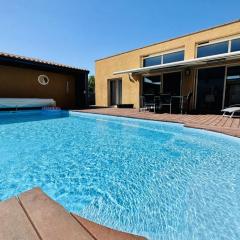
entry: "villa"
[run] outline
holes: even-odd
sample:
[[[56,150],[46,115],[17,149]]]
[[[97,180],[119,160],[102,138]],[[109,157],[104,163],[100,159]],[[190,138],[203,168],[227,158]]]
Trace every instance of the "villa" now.
[[[144,47],[135,49],[97,60],[96,63],[96,105],[106,107],[124,104],[131,104],[136,108],[143,107],[145,101],[153,102],[160,94],[168,94],[173,98],[182,100],[184,96],[189,96],[189,107],[191,112],[202,113],[220,113],[220,110],[231,105],[240,104],[240,20],[228,23],[178,37]]]
[[[105,58],[96,61],[96,106],[88,107],[88,70],[38,59],[4,53],[0,53],[0,153],[1,159],[0,182],[0,239],[9,240],[21,239],[38,240],[102,240],[217,239],[240,239],[240,211],[239,207],[240,195],[240,119],[239,115],[240,107],[227,107],[240,104],[240,20],[232,22]]]

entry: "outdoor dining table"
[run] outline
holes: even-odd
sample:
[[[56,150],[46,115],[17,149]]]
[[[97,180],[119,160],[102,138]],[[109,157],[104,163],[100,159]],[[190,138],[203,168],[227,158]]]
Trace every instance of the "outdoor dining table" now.
[[[171,96],[172,100],[174,97],[176,99],[180,99],[180,111],[182,115],[183,113],[183,106],[184,96],[178,95],[180,96]]]

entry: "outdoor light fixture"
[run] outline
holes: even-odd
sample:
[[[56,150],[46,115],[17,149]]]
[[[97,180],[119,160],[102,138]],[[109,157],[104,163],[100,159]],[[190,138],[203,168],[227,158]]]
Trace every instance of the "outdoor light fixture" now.
[[[49,80],[48,76],[44,75],[40,75],[39,74],[38,79],[39,84],[44,85],[42,86],[48,85],[49,81]]]
[[[190,75],[191,71],[188,67],[186,70],[185,68],[185,75],[188,76]]]

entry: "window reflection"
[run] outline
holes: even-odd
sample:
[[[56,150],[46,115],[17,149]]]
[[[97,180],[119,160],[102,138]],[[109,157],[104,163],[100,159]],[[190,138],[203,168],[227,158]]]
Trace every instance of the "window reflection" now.
[[[240,51],[240,37],[239,39],[235,39],[231,41],[231,52]]]
[[[163,64],[174,62],[180,61],[184,60],[184,51],[180,51],[178,52],[177,52],[166,54],[163,55]]]
[[[224,42],[217,43],[203,46],[199,46],[197,50],[197,56],[198,58],[203,57],[215,55],[220,54],[227,53],[228,51],[228,41],[224,41]]]

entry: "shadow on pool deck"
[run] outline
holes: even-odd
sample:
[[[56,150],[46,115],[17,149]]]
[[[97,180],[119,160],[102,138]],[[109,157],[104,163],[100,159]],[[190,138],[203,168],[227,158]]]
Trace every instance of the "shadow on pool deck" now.
[[[13,240],[17,239],[32,240],[46,240],[44,239],[53,240],[57,239],[60,240],[135,240],[142,240],[146,238],[114,230],[89,221],[75,214],[69,213],[60,205],[50,198],[38,188],[22,193],[21,195],[2,202],[0,202],[0,240]]]

